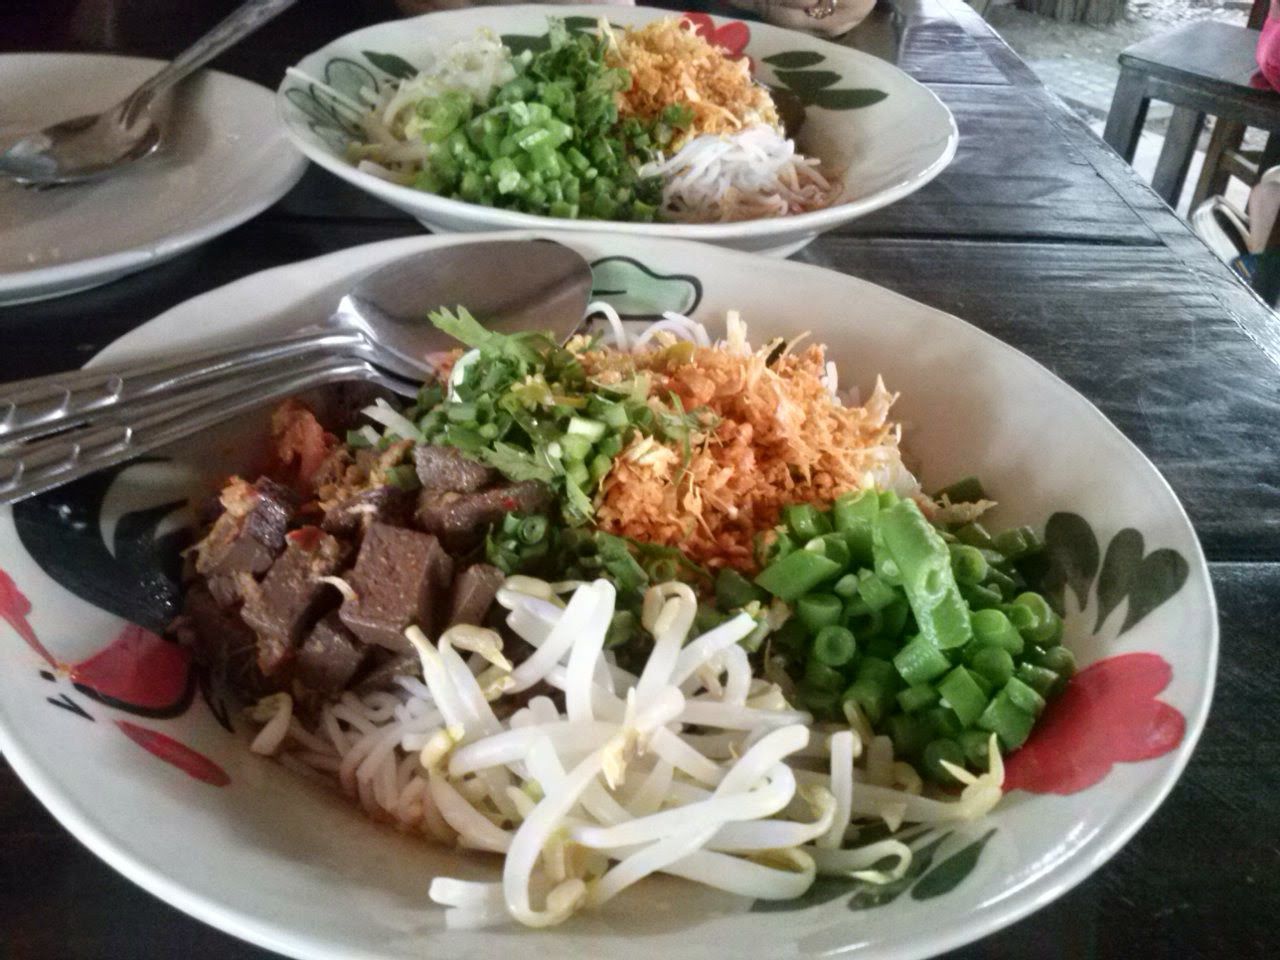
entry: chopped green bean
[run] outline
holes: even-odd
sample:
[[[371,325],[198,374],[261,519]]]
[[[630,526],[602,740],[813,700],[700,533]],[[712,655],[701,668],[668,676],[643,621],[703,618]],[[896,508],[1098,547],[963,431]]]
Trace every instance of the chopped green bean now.
[[[883,609],[898,599],[900,595],[895,589],[883,581],[873,572],[865,570],[858,575],[858,594],[866,605],[868,609],[874,611]]]
[[[953,570],[956,580],[961,584],[977,585],[982,583],[986,578],[989,570],[989,565],[983,555],[977,548],[962,544],[952,544],[949,548]]]
[[[822,626],[814,638],[812,656],[828,666],[836,668],[845,666],[851,662],[856,654],[856,641],[854,635],[847,628],[834,624]]]
[[[935,687],[926,683],[914,685],[898,693],[897,700],[901,708],[907,713],[917,713],[937,704],[939,700],[939,694]]]
[[[1016,678],[1036,692],[1042,697],[1047,698],[1051,696],[1059,685],[1060,677],[1058,673],[1049,668],[1024,661],[1016,667]]]
[[[734,610],[756,601],[761,601],[767,598],[766,593],[734,569],[727,567],[721,569],[717,575],[715,586],[716,601],[723,610]]]
[[[806,550],[796,550],[767,566],[755,579],[756,584],[775,596],[789,602],[797,599],[823,582],[836,576],[842,568],[833,561]]]
[[[839,671],[811,656],[806,663],[804,677],[805,683],[815,689],[830,691],[839,691],[846,685],[846,679]]]
[[[1013,677],[1005,685],[1003,691],[1013,705],[1036,717],[1045,707],[1046,701],[1036,690],[1016,677]]]
[[[989,764],[990,732],[982,730],[966,730],[961,733],[957,739],[963,751],[969,766],[976,770],[985,770]]]
[[[941,650],[966,644],[972,636],[968,610],[955,582],[946,545],[912,500],[902,500],[878,514],[875,529],[875,543],[878,557],[881,550],[899,567],[906,593],[921,634]]]
[[[978,548],[990,550],[994,548],[994,542],[990,533],[979,523],[975,521],[957,528],[954,532],[959,542]]]
[[[991,683],[997,686],[1002,686],[1013,676],[1015,668],[1013,658],[1007,650],[994,646],[979,646],[974,650],[968,662],[973,671],[984,677]]]
[[[844,568],[849,565],[851,557],[849,548],[843,535],[830,533],[811,539],[806,543],[805,548],[826,557]]]
[[[996,733],[1001,744],[1008,750],[1015,750],[1025,742],[1035,722],[1035,716],[1013,704],[1006,690],[1002,690],[991,700],[976,723],[982,729]]]
[[[835,529],[845,535],[854,562],[860,566],[869,566],[873,561],[873,522],[879,510],[879,498],[874,490],[869,489],[855,494],[847,494],[838,498],[833,504],[832,517]]]
[[[816,507],[807,503],[789,504],[783,511],[783,519],[790,531],[798,540],[807,541],[829,532],[831,528],[829,521]]]
[[[910,685],[921,684],[940,676],[951,668],[951,664],[946,655],[930,641],[922,635],[918,635],[905,645],[901,649],[893,659],[893,664],[904,681]]]
[[[952,503],[975,503],[987,499],[985,491],[979,479],[975,476],[967,476],[935,492],[933,499],[941,501],[944,496]]]
[[[857,595],[860,581],[857,574],[850,573],[844,575],[833,585],[832,589],[835,594],[845,600],[849,600]]]
[[[951,670],[938,684],[938,692],[955,713],[963,726],[967,727],[976,721],[986,707],[988,699],[965,667],[959,666]]]
[[[910,758],[919,757],[933,737],[933,730],[928,721],[920,716],[907,713],[890,716],[884,725],[892,741],[895,755],[901,758]]]
[[[1015,627],[1006,613],[1000,609],[981,609],[973,612],[970,616],[973,636],[978,644],[998,647],[1015,656],[1022,653],[1025,645],[1022,635]]]
[[[941,765],[943,761],[963,769],[966,760],[964,752],[956,740],[948,738],[939,738],[928,743],[923,750],[922,759],[923,772],[936,782],[949,784],[957,782],[954,776]]]
[[[897,675],[892,663],[882,659],[868,656],[862,658],[853,684],[848,687],[844,693],[843,699],[855,701],[873,724],[880,722],[893,701],[896,690]]]
[[[824,627],[838,623],[841,618],[843,606],[839,598],[833,594],[821,593],[812,593],[801,597],[796,601],[795,608],[796,617],[811,631],[815,633]]]

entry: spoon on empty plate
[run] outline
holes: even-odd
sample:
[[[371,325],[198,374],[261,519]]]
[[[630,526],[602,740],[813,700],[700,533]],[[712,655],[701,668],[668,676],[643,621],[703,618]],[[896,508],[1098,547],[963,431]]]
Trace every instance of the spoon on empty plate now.
[[[249,0],[117,104],[98,114],[69,119],[24,136],[0,154],[0,175],[29,186],[48,187],[76,183],[104,176],[152,153],[160,143],[161,132],[150,116],[149,110],[156,97],[292,5],[297,0]]]
[[[466,306],[491,329],[502,332],[546,331],[560,343],[581,326],[593,284],[587,260],[569,248],[548,240],[489,241],[432,248],[397,260],[360,280],[342,299],[325,324],[252,345],[111,370],[92,369],[0,385],[0,504],[16,501],[135,457],[267,403],[325,383],[364,380],[407,397],[415,397],[423,380],[436,374],[431,355],[458,345],[426,319],[429,312],[442,307]]]

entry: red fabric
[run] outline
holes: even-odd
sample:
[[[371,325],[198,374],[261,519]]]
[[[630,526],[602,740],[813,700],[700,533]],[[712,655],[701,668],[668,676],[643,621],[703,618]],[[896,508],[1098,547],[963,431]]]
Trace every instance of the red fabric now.
[[[1254,85],[1264,88],[1268,85],[1275,90],[1280,90],[1280,21],[1270,14],[1262,26],[1256,49],[1256,60],[1265,83],[1261,82],[1258,77],[1254,77]]]

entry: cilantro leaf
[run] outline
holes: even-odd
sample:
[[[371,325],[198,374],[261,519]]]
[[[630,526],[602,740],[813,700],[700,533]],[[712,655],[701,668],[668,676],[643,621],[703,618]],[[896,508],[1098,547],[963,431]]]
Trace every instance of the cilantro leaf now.
[[[534,453],[522,450],[512,444],[496,441],[491,447],[478,450],[477,455],[487,464],[514,481],[536,480],[550,485],[556,474],[551,467],[538,459]]]

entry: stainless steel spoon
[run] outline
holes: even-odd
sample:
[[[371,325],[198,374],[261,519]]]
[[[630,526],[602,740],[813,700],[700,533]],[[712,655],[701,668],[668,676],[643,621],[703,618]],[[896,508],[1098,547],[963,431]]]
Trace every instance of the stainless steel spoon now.
[[[151,153],[160,143],[160,131],[148,113],[156,97],[293,4],[297,0],[249,0],[120,102],[99,114],[80,116],[27,135],[0,154],[0,175],[26,185],[46,187],[80,182],[100,177]]]
[[[434,373],[431,355],[458,345],[425,319],[436,308],[464,304],[491,329],[502,331],[541,330],[562,341],[582,325],[593,282],[589,265],[577,252],[549,240],[485,241],[431,249],[400,259],[362,279],[344,296],[326,324],[246,347],[105,371],[91,370],[0,385],[0,503],[12,502],[139,455],[224,420],[267,400],[340,378],[335,369],[355,372],[346,379],[368,379],[410,396],[421,381]]]

